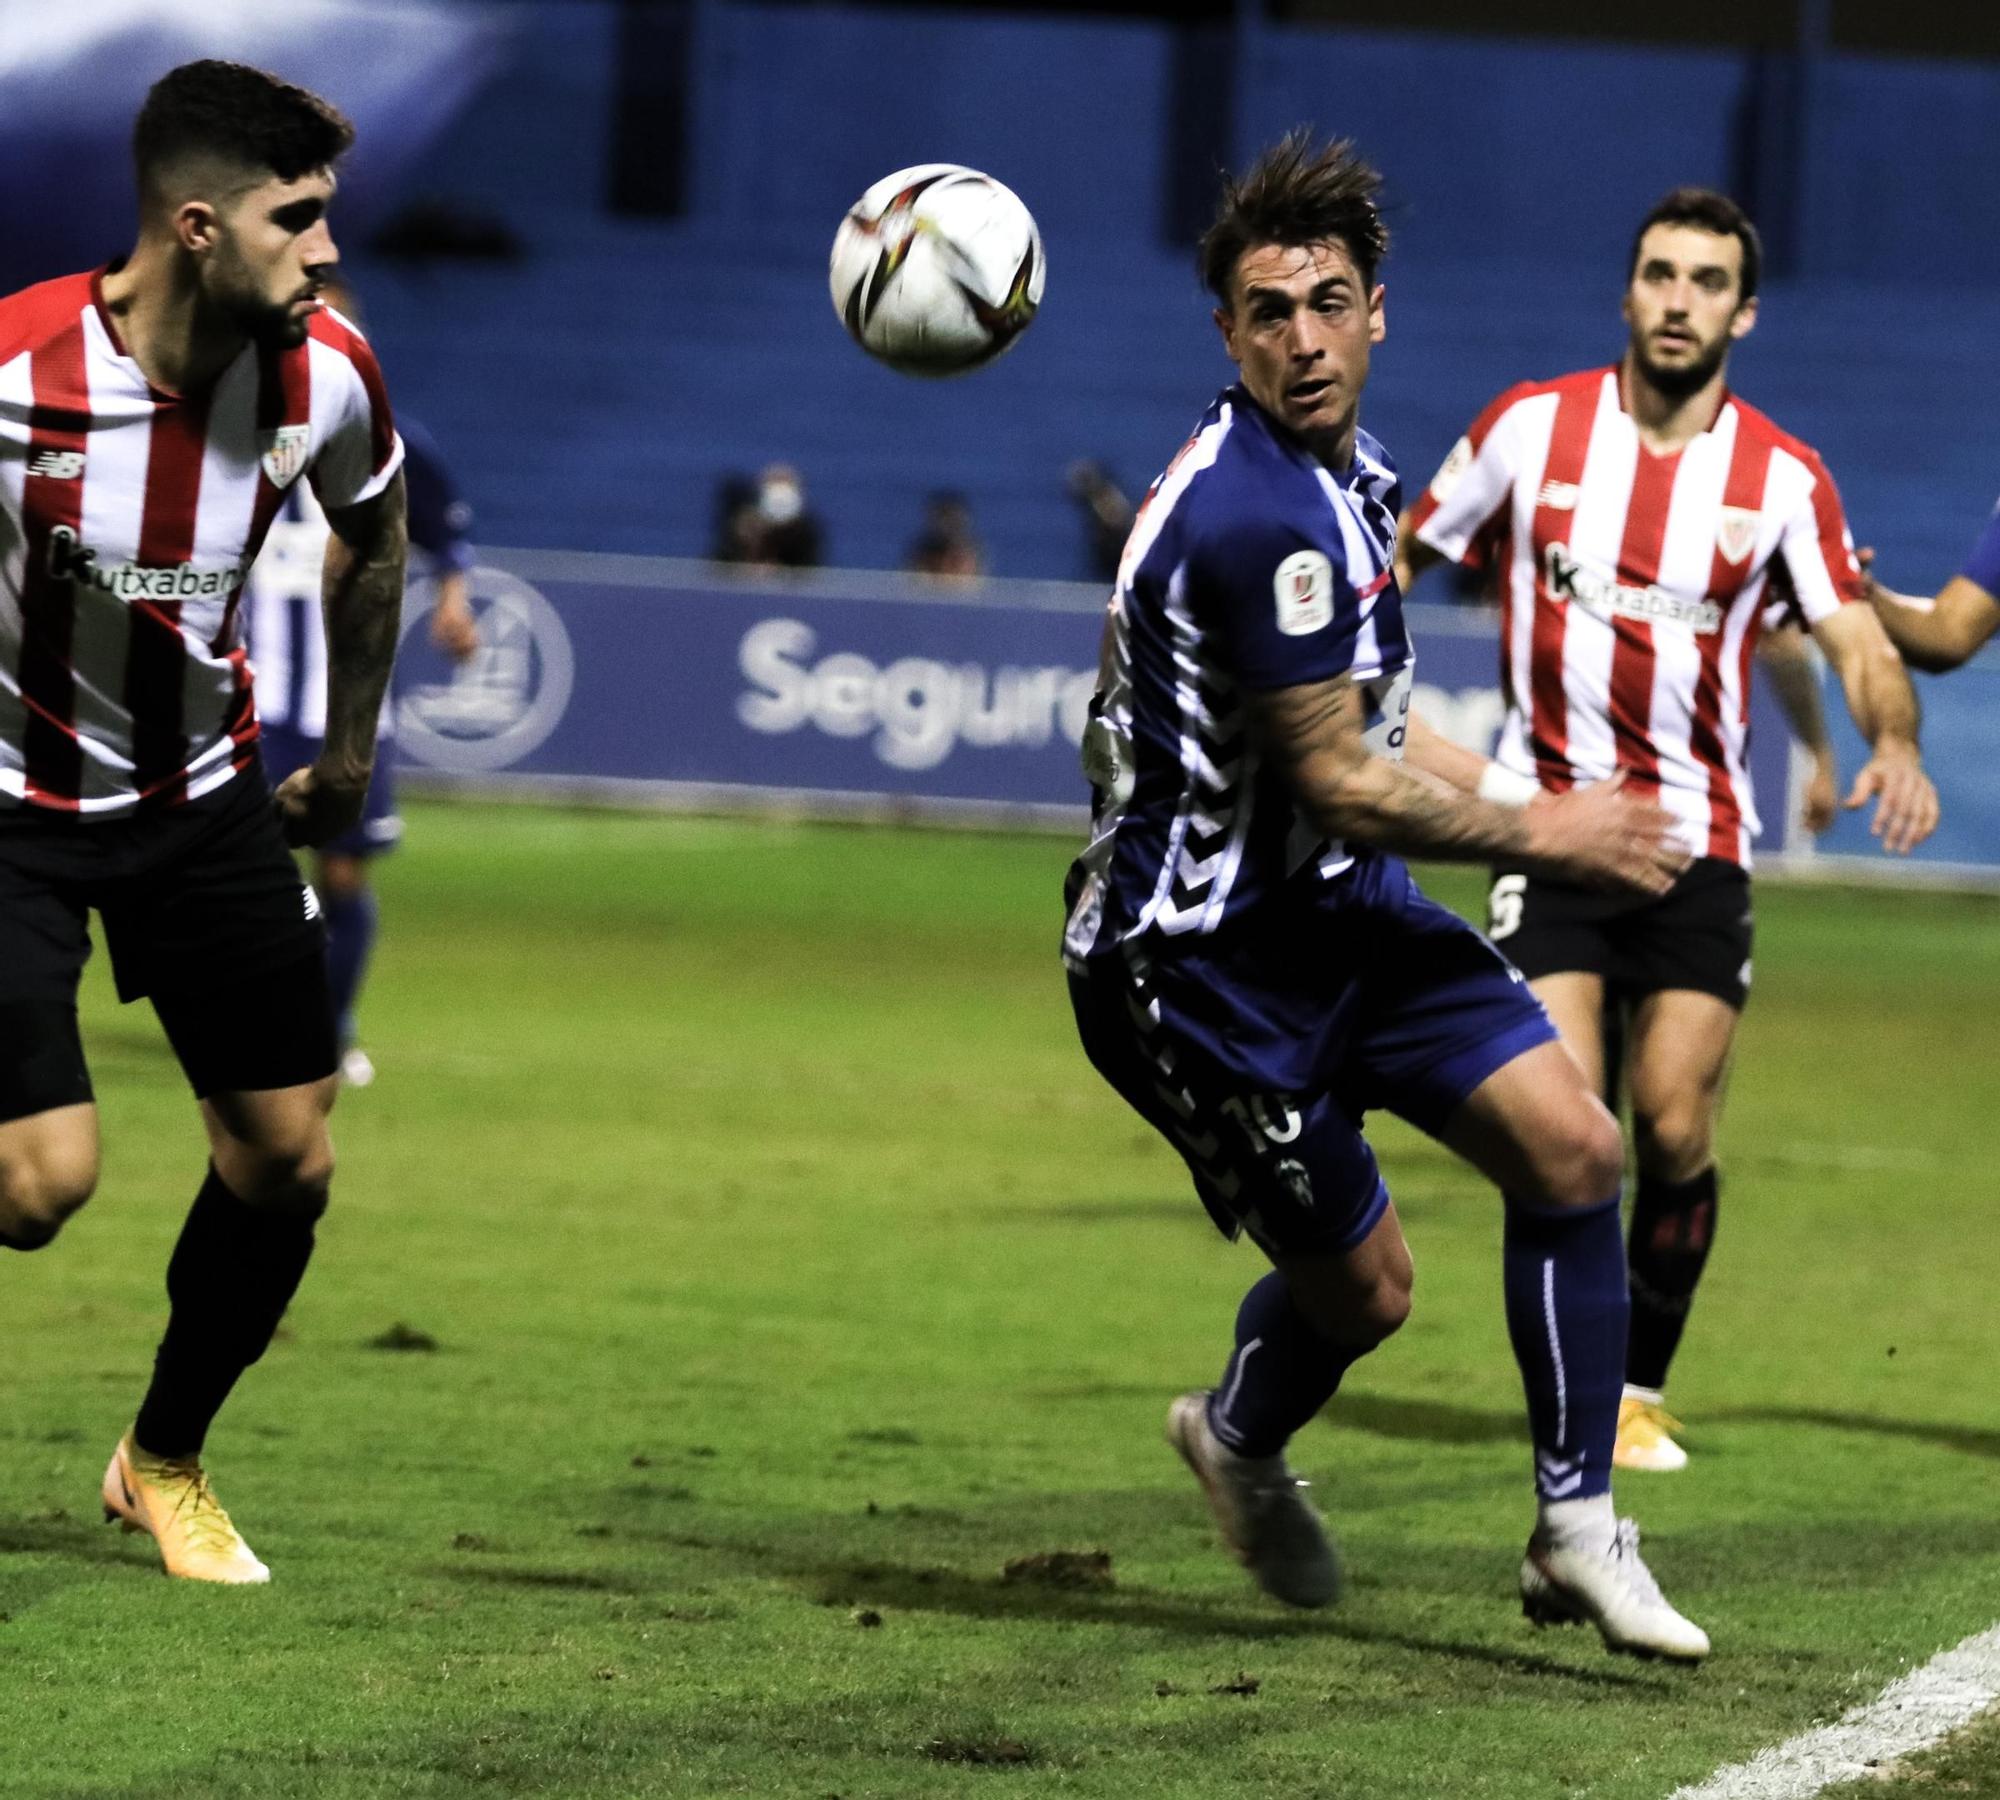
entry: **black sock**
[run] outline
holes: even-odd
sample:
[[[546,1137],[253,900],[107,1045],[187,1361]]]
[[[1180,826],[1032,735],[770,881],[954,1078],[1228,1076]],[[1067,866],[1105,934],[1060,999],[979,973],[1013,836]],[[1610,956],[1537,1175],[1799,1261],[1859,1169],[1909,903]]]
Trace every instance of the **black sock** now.
[[[1627,1384],[1657,1391],[1663,1389],[1713,1237],[1718,1201],[1718,1173],[1712,1168],[1686,1182],[1674,1183],[1641,1173],[1631,1219],[1627,1257],[1632,1306],[1627,1361]]]
[[[241,1374],[264,1353],[302,1277],[313,1247],[316,1212],[250,1205],[236,1196],[211,1167],[181,1232],[166,1273],[171,1317],[156,1355],[153,1378],[133,1429],[136,1442],[152,1455],[177,1458],[199,1455],[209,1426]]]

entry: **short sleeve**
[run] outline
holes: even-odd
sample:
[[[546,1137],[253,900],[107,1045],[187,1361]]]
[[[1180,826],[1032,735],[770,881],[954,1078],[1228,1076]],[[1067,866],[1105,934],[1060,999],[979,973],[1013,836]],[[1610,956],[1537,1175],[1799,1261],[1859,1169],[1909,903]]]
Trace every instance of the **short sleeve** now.
[[[323,507],[334,511],[363,503],[387,489],[405,456],[379,366],[366,340],[335,313],[315,314],[312,339],[314,388],[324,379],[329,389],[328,425],[310,470],[312,486]]]
[[[1509,503],[1519,459],[1518,404],[1532,390],[1525,383],[1502,394],[1485,409],[1461,437],[1409,512],[1411,526],[1420,540],[1450,560],[1476,566],[1483,563],[1490,536]]]
[[[1866,587],[1835,484],[1819,458],[1808,450],[1801,459],[1809,484],[1787,517],[1777,549],[1794,607],[1808,625],[1829,617],[1843,604],[1864,599]]]
[[[1330,679],[1351,672],[1368,676],[1376,670],[1356,668],[1364,602],[1390,582],[1386,571],[1363,582],[1370,592],[1358,593],[1348,577],[1345,547],[1301,527],[1270,520],[1239,522],[1196,545],[1185,569],[1189,603],[1200,622],[1216,633],[1234,678],[1251,689],[1270,690]]]
[[[1996,507],[1961,571],[1962,576],[1980,588],[1990,597],[2000,601],[2000,507]]]
[[[474,559],[470,536],[473,512],[461,496],[435,441],[419,426],[406,422],[403,432],[410,540],[441,568],[463,571],[471,567]]]

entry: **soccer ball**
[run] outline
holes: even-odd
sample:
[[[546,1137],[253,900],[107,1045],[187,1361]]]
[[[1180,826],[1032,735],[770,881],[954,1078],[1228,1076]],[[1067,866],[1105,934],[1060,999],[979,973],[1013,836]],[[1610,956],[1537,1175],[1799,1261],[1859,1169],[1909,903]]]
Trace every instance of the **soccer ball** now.
[[[1026,207],[1008,187],[978,170],[951,164],[923,164],[899,171],[873,184],[850,209],[836,234],[829,267],[833,305],[851,334],[872,356],[903,372],[936,378],[983,366],[1010,348],[1034,317],[1044,289],[1045,265],[1038,229]]]

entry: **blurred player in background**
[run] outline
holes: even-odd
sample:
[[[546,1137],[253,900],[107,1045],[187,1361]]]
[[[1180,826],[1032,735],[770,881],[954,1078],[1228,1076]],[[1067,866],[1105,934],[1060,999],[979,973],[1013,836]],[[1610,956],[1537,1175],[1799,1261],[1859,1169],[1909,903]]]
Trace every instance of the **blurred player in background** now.
[[[1609,1494],[1629,1302],[1618,1211],[1622,1153],[1617,1127],[1516,971],[1478,933],[1419,892],[1396,851],[1475,861],[1505,858],[1575,881],[1664,893],[1688,858],[1669,841],[1671,816],[1608,782],[1518,808],[1479,796],[1492,765],[1430,732],[1408,711],[1414,660],[1391,570],[1400,490],[1388,453],[1357,424],[1372,345],[1384,336],[1378,177],[1342,143],[1318,150],[1302,132],[1271,150],[1226,196],[1203,245],[1204,274],[1239,382],[1220,395],[1138,512],[1111,604],[1084,760],[1094,791],[1092,840],[1070,872],[1064,952],[1080,1036],[1099,1073],[1181,1153],[1218,1228],[1250,1235],[1275,1266],[1246,1295],[1219,1385],[1173,1403],[1168,1437],[1202,1485],[1226,1541],[1268,1594],[1295,1606],[1325,1605],[1340,1584],[1332,1545],[1284,1460],[1287,1441],[1331,1399],[1346,1368],[1399,1328],[1410,1306],[1411,1258],[1361,1122],[1368,1108],[1390,1108],[1464,1156],[1503,1189],[1506,1317],[1528,1397],[1539,1516],[1519,1574],[1523,1604],[1538,1621],[1590,1620],[1612,1650],[1697,1661],[1709,1639],[1662,1598]]]
[[[1840,810],[1837,762],[1833,742],[1827,728],[1821,689],[1821,664],[1809,634],[1786,602],[1775,602],[1767,608],[1756,655],[1770,680],[1797,745],[1805,752],[1811,767],[1800,795],[1800,823],[1816,837],[1831,828]]]
[[[325,636],[319,618],[321,576],[330,526],[307,484],[296,484],[288,492],[249,578],[246,617],[262,733],[259,746],[267,776],[274,784],[316,761],[324,744],[327,713]],[[378,755],[360,822],[317,848],[312,882],[325,920],[329,979],[341,1052],[341,1075],[349,1085],[365,1086],[374,1079],[374,1063],[357,1039],[354,1010],[377,930],[377,906],[370,880],[370,861],[395,847],[401,836],[388,757]],[[470,510],[460,497],[435,443],[419,423],[401,419],[410,544],[423,555],[436,592],[429,631],[434,645],[462,663],[476,652],[479,640],[470,602]],[[358,318],[347,289],[329,282],[323,297],[336,318]],[[379,737],[386,742],[392,714],[385,706]]]
[[[99,911],[121,999],[150,998],[199,1103],[212,1160],[166,1271],[171,1311],[149,1389],[104,1476],[105,1516],[154,1537],[169,1575],[237,1584],[270,1577],[218,1503],[199,1461],[207,1430],[240,1375],[263,1354],[305,1270],[328,1193],[337,1052],[318,909],[285,844],[332,841],[359,820],[395,645],[404,574],[403,457],[374,355],[315,298],[338,260],[325,218],[352,126],[316,96],[243,65],[203,60],[174,69],[151,88],[133,129],[141,224],[129,259],[0,299],[0,1247],[29,1252],[48,1244],[96,1186],[98,1123],[75,1010],[90,908]],[[321,754],[271,793],[259,770],[250,671],[240,640],[240,583],[287,491],[309,481],[330,522],[323,576],[329,699]]]
[[[1963,568],[1933,600],[1895,592],[1870,579],[1869,597],[1893,641],[1910,664],[1930,672],[1945,672],[1963,665],[2000,629],[2000,508],[1995,509]]]
[[[1080,459],[1069,466],[1065,476],[1065,488],[1081,510],[1084,527],[1088,579],[1115,582],[1134,514],[1133,505],[1105,464],[1089,459]]]
[[[1688,187],[1665,197],[1636,233],[1623,309],[1630,336],[1620,364],[1511,388],[1482,412],[1401,524],[1398,567],[1404,587],[1441,558],[1487,565],[1500,585],[1503,691],[1509,706],[1492,791],[1524,802],[1619,778],[1672,812],[1694,861],[1666,896],[1612,896],[1497,858],[1489,929],[1531,980],[1595,1087],[1603,1082],[1605,1002],[1630,1009],[1625,1052],[1639,1174],[1628,1245],[1633,1315],[1617,1457],[1622,1467],[1671,1471],[1687,1462],[1663,1403],[1664,1386],[1715,1231],[1718,1188],[1712,1140],[1751,966],[1750,840],[1757,827],[1746,757],[1750,656],[1774,599],[1804,622],[1838,674],[1851,716],[1873,749],[1845,804],[1877,803],[1872,826],[1888,852],[1907,853],[1935,827],[1938,801],[1918,755],[1918,712],[1907,675],[1871,609],[1832,479],[1814,452],[1728,392],[1727,353],[1755,324],[1760,247],[1753,224],[1726,196]]]

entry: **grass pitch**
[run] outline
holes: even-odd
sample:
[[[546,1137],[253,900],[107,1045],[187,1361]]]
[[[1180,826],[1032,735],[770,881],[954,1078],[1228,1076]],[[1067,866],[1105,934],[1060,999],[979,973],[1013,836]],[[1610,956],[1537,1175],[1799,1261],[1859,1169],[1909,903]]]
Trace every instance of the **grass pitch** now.
[[[364,1019],[382,1079],[341,1101],[336,1201],[285,1335],[227,1410],[209,1446],[221,1493],[277,1576],[269,1590],[213,1591],[160,1580],[146,1547],[97,1523],[96,1481],[138,1398],[161,1317],[163,1263],[202,1166],[193,1113],[148,1012],[117,1009],[94,965],[85,1010],[107,1141],[102,1192],[50,1253],[0,1262],[0,1795],[42,1800],[376,1796],[1347,1796],[1656,1797],[1840,1710],[2000,1615],[2000,1335],[1992,1173],[2000,1063],[2000,903],[1932,895],[1769,888],[1729,1118],[1721,1241],[1674,1385],[1695,1461],[1686,1476],[1621,1483],[1670,1594],[1714,1634],[1716,1656],[1692,1673],[1611,1660],[1580,1633],[1537,1633],[1517,1616],[1513,1572],[1531,1517],[1526,1440],[1500,1305],[1498,1201],[1446,1155],[1389,1121],[1377,1137],[1418,1261],[1417,1313],[1294,1447],[1344,1540],[1352,1593],[1326,1616],[1288,1616],[1247,1588],[1158,1429],[1172,1393],[1214,1379],[1255,1255],[1213,1235],[1172,1156],[1102,1088],[1073,1044],[1055,951],[1064,845],[1053,841],[430,806],[381,875],[385,931]],[[1099,1550],[1099,1563],[1007,1580],[1012,1558]]]

